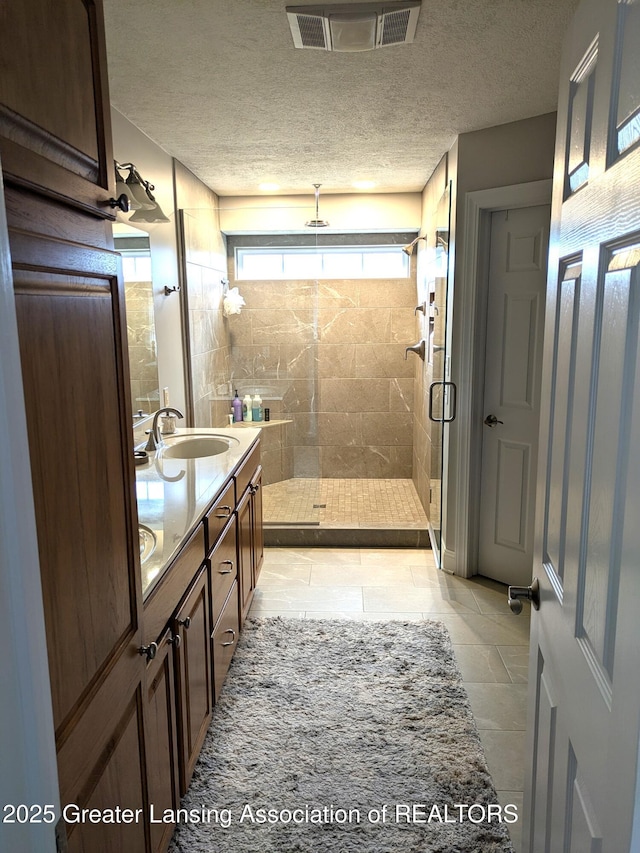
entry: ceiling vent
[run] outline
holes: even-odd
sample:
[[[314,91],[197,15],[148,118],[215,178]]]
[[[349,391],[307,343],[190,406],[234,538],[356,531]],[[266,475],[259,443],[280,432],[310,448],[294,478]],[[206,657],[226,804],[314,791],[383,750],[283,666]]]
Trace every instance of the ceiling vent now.
[[[295,48],[314,49],[342,52],[358,52],[413,42],[422,0],[406,0],[402,2],[344,4],[321,6],[292,6],[286,8]]]

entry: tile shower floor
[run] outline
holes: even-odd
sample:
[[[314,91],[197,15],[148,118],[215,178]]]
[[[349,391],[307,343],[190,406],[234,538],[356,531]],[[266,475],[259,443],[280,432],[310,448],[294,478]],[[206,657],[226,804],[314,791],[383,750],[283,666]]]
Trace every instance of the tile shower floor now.
[[[520,816],[524,783],[526,708],[529,629],[530,622],[528,610],[515,617],[508,608],[505,586],[480,577],[466,580],[437,571],[431,550],[415,548],[291,548],[274,547],[265,549],[265,559],[251,610],[252,615],[274,615],[303,618],[337,618],[376,620],[433,618],[442,621],[448,628],[500,802],[517,804]],[[516,853],[520,850],[520,827],[517,823],[510,829]]]
[[[426,529],[428,524],[426,516],[412,481],[408,479],[338,479],[294,478],[268,485],[263,488],[263,506],[265,522],[276,524],[312,523],[326,526],[355,527],[394,527]]]

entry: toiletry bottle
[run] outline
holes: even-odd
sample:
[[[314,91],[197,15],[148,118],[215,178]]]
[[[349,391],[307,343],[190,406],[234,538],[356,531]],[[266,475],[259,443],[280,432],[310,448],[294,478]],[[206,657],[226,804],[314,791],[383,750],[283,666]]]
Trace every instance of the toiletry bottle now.
[[[234,398],[232,404],[233,418],[234,422],[239,422],[243,420],[243,405],[238,395],[238,391],[236,389]]]
[[[251,396],[247,393],[243,399],[243,420],[248,422],[252,422],[252,403]]]
[[[256,393],[252,401],[252,417],[254,422],[263,420],[262,399],[258,393]]]

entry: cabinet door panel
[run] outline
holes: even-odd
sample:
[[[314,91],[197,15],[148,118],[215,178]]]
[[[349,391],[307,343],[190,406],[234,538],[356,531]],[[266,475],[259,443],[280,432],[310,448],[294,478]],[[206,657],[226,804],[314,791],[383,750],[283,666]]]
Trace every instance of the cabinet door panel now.
[[[244,622],[249,610],[253,596],[252,538],[251,529],[252,523],[251,506],[251,493],[247,490],[237,507],[238,533],[238,551],[240,594],[240,610],[242,623]]]
[[[90,0],[66,0],[54,4],[48,0],[21,0],[21,3],[4,3],[2,11],[2,31],[12,36],[2,39],[3,72],[0,76],[0,150],[7,181],[32,188],[51,197],[61,198],[73,206],[89,210],[102,217],[111,213],[100,205],[109,196],[105,191],[113,182],[113,166],[110,153],[110,125],[101,4]]]
[[[264,557],[263,511],[262,504],[262,466],[259,466],[251,482],[252,500],[252,518],[253,554],[254,586],[256,585],[261,570]]]
[[[121,717],[114,714],[111,716],[108,742],[96,765],[88,776],[88,787],[70,801],[81,809],[99,809],[103,812],[108,809],[131,809],[137,818],[130,823],[86,822],[66,823],[69,853],[121,853],[125,851],[145,851],[145,826],[146,820],[143,796],[143,751],[141,741],[142,721],[140,692],[137,691]]]
[[[193,584],[184,603],[176,615],[174,633],[182,639],[177,650],[178,660],[178,686],[180,713],[180,746],[181,793],[185,793],[211,718],[212,704],[210,640],[209,587],[208,570],[205,566]]]
[[[82,697],[118,653],[122,642],[135,633],[138,627],[137,605],[138,569],[127,539],[131,534],[131,506],[123,496],[130,495],[125,460],[127,449],[119,405],[122,369],[116,343],[114,282],[94,277],[16,270],[14,280],[38,535],[55,722],[57,734]]]
[[[156,819],[162,816],[166,809],[176,810],[179,806],[179,787],[177,729],[177,716],[173,648],[169,641],[174,637],[168,630],[159,641],[158,653],[147,669],[146,701],[144,710],[145,722],[147,784],[149,805],[153,807]],[[151,852],[165,850],[174,828],[175,824],[150,823]]]

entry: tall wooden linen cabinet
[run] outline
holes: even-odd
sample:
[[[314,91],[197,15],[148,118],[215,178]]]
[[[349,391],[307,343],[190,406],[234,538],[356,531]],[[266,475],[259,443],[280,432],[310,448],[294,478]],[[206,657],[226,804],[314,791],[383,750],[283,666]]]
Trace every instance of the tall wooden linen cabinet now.
[[[143,702],[146,660],[139,654],[142,599],[138,558],[133,464],[129,447],[131,419],[124,337],[122,280],[111,236],[114,179],[101,0],[6,0],[0,11],[0,155],[5,185],[33,481],[61,795],[62,802],[101,808],[114,805],[143,810],[148,799],[145,771]],[[150,851],[150,829],[146,818],[110,827],[83,822],[61,829],[60,848],[72,851]]]

